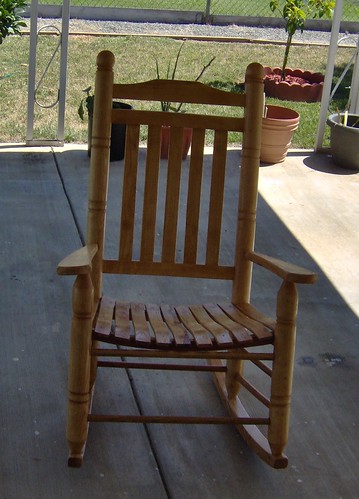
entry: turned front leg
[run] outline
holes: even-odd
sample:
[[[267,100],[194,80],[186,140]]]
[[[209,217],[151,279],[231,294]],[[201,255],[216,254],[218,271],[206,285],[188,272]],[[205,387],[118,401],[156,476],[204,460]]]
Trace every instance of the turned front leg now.
[[[271,396],[270,415],[270,423],[268,433],[268,439],[272,452],[274,456],[281,456],[287,443],[288,438],[290,414],[290,407],[294,360],[297,310],[298,300],[296,287],[294,283],[284,281],[278,293],[277,310],[277,325],[275,331],[275,354],[273,364]]]
[[[70,357],[68,381],[67,435],[69,450],[69,457],[68,462],[69,466],[81,466],[87,438],[88,426],[88,415],[90,400],[90,352],[92,328],[93,304],[93,298],[94,296],[92,282],[89,274],[82,274],[77,277],[73,287],[73,294],[72,298],[73,310],[71,329]]]

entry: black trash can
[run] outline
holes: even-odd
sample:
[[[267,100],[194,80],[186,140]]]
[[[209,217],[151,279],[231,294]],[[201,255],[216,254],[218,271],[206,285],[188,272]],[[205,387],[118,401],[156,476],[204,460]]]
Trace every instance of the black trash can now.
[[[126,125],[118,123],[112,124],[111,131],[110,157],[110,161],[118,161],[124,158],[125,147],[126,129]],[[89,114],[88,133],[88,155],[91,156],[91,148],[92,126],[92,122],[93,116]],[[128,104],[116,101],[113,101],[113,109],[132,109],[132,106]]]

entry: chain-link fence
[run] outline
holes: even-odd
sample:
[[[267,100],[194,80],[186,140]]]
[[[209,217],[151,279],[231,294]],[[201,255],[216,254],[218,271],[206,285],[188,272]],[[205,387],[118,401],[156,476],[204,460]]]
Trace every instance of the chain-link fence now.
[[[136,9],[140,10],[145,9],[189,12],[194,11],[203,13],[203,19],[210,21],[212,16],[261,17],[276,17],[271,11],[269,5],[269,0],[164,0],[71,0],[71,6],[130,9]],[[342,18],[344,21],[359,22],[359,0],[344,0]],[[62,0],[40,0],[39,4],[50,5],[57,5],[62,4]]]

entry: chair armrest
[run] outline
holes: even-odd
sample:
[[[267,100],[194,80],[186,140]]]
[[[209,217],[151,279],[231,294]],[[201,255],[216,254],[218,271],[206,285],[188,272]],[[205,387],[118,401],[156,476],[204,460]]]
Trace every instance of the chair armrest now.
[[[286,281],[289,282],[309,284],[313,283],[317,280],[317,276],[315,273],[304,268],[260,253],[255,252],[251,252],[247,254],[249,260],[263,267],[272,272]]]
[[[92,260],[98,250],[97,244],[90,244],[92,245],[87,245],[72,253],[66,257],[58,264],[57,271],[58,275],[76,275],[85,274],[90,272],[92,267]]]

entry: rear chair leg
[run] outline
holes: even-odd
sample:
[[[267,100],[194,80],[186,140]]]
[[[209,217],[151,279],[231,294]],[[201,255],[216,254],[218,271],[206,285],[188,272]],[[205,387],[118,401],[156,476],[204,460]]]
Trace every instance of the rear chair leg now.
[[[90,366],[90,392],[93,392],[97,374],[98,361],[98,357],[94,355],[91,355]],[[91,341],[91,349],[98,349],[99,347],[99,342],[95,341]]]
[[[228,360],[227,362],[226,383],[226,387],[229,400],[235,399],[239,392],[241,384],[238,380],[237,375],[243,376],[244,364],[244,360]]]
[[[87,437],[88,429],[88,414],[91,401],[90,384],[90,354],[92,327],[93,307],[93,288],[90,276],[87,274],[82,274],[77,277],[73,287],[73,294],[72,298],[73,310],[73,315],[71,329],[70,357],[68,381],[67,435],[69,451],[68,465],[72,467],[80,467],[82,463]]]

